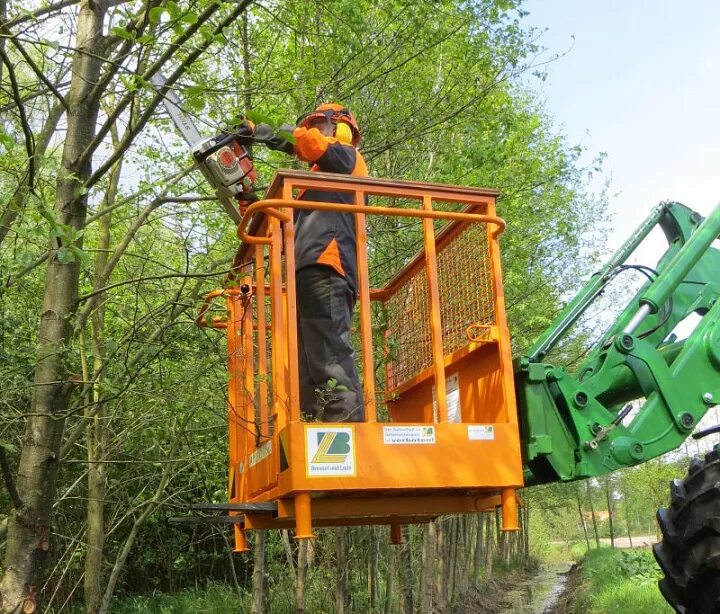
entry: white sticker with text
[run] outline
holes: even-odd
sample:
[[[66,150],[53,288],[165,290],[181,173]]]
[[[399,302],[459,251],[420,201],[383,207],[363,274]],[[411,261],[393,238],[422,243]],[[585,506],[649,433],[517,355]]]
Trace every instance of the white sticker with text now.
[[[468,440],[494,440],[494,425],[468,425]]]
[[[385,426],[383,429],[383,440],[384,444],[435,444],[435,430],[433,426]]]

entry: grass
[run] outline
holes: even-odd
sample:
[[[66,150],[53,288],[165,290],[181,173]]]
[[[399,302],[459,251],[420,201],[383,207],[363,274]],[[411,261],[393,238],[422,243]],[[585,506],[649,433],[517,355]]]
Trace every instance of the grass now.
[[[237,614],[238,612],[249,611],[250,598],[248,594],[241,600],[236,592],[230,586],[219,584],[209,584],[204,590],[198,591],[190,590],[172,594],[158,594],[151,596],[131,597],[116,601],[112,604],[110,611],[114,614],[225,614]]]
[[[650,549],[620,550],[609,548],[603,548],[590,551],[582,563],[580,584],[576,592],[575,612],[586,614],[599,614],[629,612],[636,614],[672,614],[673,610],[662,597],[657,586],[657,580],[661,577],[661,573],[654,560]]]
[[[578,561],[583,558],[587,551],[586,546],[584,541],[573,541],[565,543],[566,542],[550,544],[543,547],[541,551],[537,552],[537,556],[544,562],[549,563],[564,563],[570,561]]]

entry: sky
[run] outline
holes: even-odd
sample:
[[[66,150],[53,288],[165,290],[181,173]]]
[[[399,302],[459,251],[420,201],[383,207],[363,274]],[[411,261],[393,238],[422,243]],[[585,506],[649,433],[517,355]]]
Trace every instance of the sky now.
[[[652,207],[663,200],[677,200],[706,216],[720,201],[720,0],[624,0],[528,0],[523,8],[531,13],[524,20],[527,25],[547,29],[538,42],[547,48],[544,58],[560,52],[565,54],[547,66],[548,81],[530,83],[570,142],[587,147],[589,160],[602,151],[607,154],[602,177],[610,179],[610,205],[614,229],[607,242],[613,250],[646,218]]]
[[[538,41],[547,49],[544,58],[558,52],[565,55],[547,66],[547,82],[530,84],[571,143],[586,146],[588,162],[601,152],[607,153],[602,179],[610,179],[609,202],[614,227],[608,239],[609,252],[617,248],[662,200],[676,200],[707,216],[720,201],[720,0],[593,0],[527,0],[523,8],[531,13],[525,19],[526,24],[547,30]],[[635,253],[629,261],[653,266],[667,245],[658,229]],[[717,407],[701,424],[707,426],[718,423]],[[693,452],[701,450],[693,440],[684,444]],[[701,440],[704,447],[717,442],[715,436]],[[692,329],[691,322],[681,338]]]

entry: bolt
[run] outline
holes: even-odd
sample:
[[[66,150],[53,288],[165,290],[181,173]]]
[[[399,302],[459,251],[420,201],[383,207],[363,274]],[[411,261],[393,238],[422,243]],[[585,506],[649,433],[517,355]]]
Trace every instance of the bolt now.
[[[687,413],[682,414],[681,418],[681,422],[684,427],[689,428],[693,426],[695,420],[694,419],[692,415],[686,412]]]
[[[591,440],[586,442],[585,443],[585,449],[589,451],[593,451],[597,449],[598,447],[598,442],[595,440]]]
[[[588,401],[588,398],[586,393],[582,392],[577,392],[575,395],[574,400],[575,404],[580,408],[582,408],[586,406]]]
[[[705,401],[707,403],[713,403],[714,399],[713,398],[713,394],[709,392],[707,392],[703,394],[703,401]]]
[[[634,341],[632,336],[628,334],[625,334],[621,337],[620,342],[622,347],[627,350],[631,350],[634,346]]]

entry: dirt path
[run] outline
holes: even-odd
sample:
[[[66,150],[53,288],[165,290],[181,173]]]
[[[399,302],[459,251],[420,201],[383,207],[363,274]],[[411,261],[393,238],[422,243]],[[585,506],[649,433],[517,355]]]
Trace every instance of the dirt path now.
[[[619,536],[615,537],[615,547],[620,548],[628,548],[647,547],[652,545],[658,541],[658,538],[654,535],[649,535],[645,536],[633,536],[631,539],[626,536]],[[600,542],[602,546],[610,546],[611,542],[609,538],[600,538]],[[563,544],[566,542],[557,541],[553,541],[552,544],[557,545]],[[595,548],[595,543],[594,539],[591,539],[591,547]]]
[[[654,534],[649,536],[633,536],[631,541],[627,536],[623,537],[615,537],[615,547],[620,548],[628,548],[647,547],[652,545],[658,541],[657,537]],[[610,546],[610,538],[601,538],[600,541],[603,546]]]

